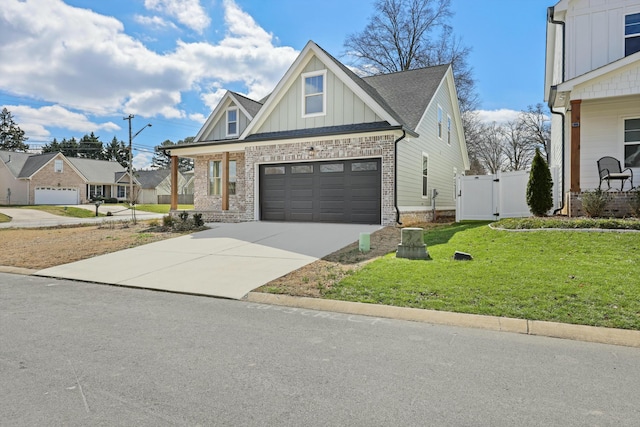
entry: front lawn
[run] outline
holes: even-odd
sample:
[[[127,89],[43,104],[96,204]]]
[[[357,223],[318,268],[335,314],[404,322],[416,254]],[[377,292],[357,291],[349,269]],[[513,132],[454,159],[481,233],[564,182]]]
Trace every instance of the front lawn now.
[[[170,209],[170,204],[140,204],[136,205],[136,209],[142,211],[164,214],[169,213]],[[195,205],[178,205],[178,211],[187,210],[193,210]]]
[[[64,217],[83,218],[95,217],[95,211],[93,211],[81,208],[63,206],[47,205],[25,205],[23,206],[10,206],[13,207],[19,207],[25,209],[30,209],[37,210]],[[100,214],[97,216],[104,216],[104,214]]]
[[[640,330],[640,234],[632,232],[606,232],[544,231],[513,232],[492,229],[485,223],[458,223],[425,232],[425,242],[433,260],[427,261],[399,259],[390,254],[372,262],[323,292],[323,298],[468,313]],[[471,261],[453,261],[452,257],[455,251],[468,252],[475,258]]]

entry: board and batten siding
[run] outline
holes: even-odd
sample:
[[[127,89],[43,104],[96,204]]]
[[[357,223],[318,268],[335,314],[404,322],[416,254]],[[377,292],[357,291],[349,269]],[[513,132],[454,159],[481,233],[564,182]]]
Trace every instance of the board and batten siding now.
[[[624,169],[624,137],[623,133],[624,119],[640,117],[640,96],[633,96],[598,100],[584,100],[581,105],[581,142],[580,147],[581,163],[580,184],[582,190],[589,190],[597,188],[599,184],[599,178],[597,166],[597,160],[604,156],[611,156],[617,158]],[[634,185],[638,185],[640,181],[640,168],[634,168]],[[570,178],[566,170],[566,178],[568,183]]]
[[[382,121],[380,117],[370,108],[332,72],[327,69],[325,86],[326,96],[326,115],[304,118],[302,116],[302,84],[300,74],[298,74],[285,94],[282,99],[255,133],[271,132],[344,125]],[[304,68],[302,73],[320,71],[326,69],[325,65],[314,56]]]
[[[231,137],[227,137],[226,130],[227,123],[226,119],[227,109],[237,107],[235,103],[228,101],[220,111],[219,117],[215,119],[216,123],[212,130],[204,136],[203,140],[219,140],[236,138],[238,136]],[[249,124],[249,120],[240,108],[238,108],[238,135],[244,131]]]
[[[567,31],[566,55],[567,59],[567,73],[564,79],[568,80],[581,75],[624,57],[624,25],[625,15],[632,13],[640,13],[640,3],[636,0],[580,0],[571,2],[565,19]]]
[[[443,81],[416,130],[419,138],[406,138],[398,143],[398,205],[401,210],[414,210],[418,207],[423,207],[427,210],[431,208],[431,192],[434,187],[439,193],[436,199],[436,209],[455,209],[454,184],[454,168],[459,173],[464,173],[465,169],[460,143],[460,136],[455,125],[452,99],[447,80]],[[428,197],[422,197],[422,159],[423,153],[428,154]],[[437,134],[437,115],[438,105],[443,109],[443,136],[441,140]],[[447,144],[447,114],[452,118],[451,137],[451,144]]]

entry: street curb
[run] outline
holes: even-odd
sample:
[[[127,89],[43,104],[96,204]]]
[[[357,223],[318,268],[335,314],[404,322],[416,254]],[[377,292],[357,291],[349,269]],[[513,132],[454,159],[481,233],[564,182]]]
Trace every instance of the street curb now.
[[[8,266],[0,266],[0,272],[3,273],[17,274],[26,275],[32,275],[39,270],[25,268]]]
[[[302,297],[254,292],[250,292],[245,299],[250,302],[308,309],[396,319],[452,326],[465,327],[504,332],[508,332],[605,344],[616,345],[640,348],[640,331],[567,324],[552,322],[459,313],[353,302]]]

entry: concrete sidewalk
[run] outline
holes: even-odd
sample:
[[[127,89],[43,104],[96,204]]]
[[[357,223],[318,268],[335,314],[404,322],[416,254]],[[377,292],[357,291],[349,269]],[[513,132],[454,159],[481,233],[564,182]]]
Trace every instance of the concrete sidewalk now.
[[[111,211],[111,216],[83,218],[63,217],[34,209],[20,208],[0,207],[0,212],[12,218],[11,222],[0,223],[0,228],[27,228],[50,227],[64,225],[87,224],[98,224],[109,221],[126,221],[132,219],[131,210],[123,206],[101,206],[98,213],[105,214]],[[137,210],[136,215],[137,220],[160,219],[165,215]],[[95,212],[95,205],[78,205],[73,207],[81,208]]]
[[[201,295],[240,299],[252,290],[357,241],[361,232],[373,232],[381,227],[376,225],[253,222],[232,224],[208,224],[212,229],[176,238],[153,243],[72,263],[40,270],[35,275]]]

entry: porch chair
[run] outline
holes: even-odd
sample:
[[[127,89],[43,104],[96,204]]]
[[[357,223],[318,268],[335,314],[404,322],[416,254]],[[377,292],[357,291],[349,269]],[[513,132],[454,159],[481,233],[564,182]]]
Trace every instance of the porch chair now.
[[[629,168],[622,170],[621,169],[620,161],[614,157],[606,156],[599,159],[597,162],[600,180],[599,189],[601,189],[601,185],[604,180],[606,180],[608,185],[608,191],[611,187],[610,181],[615,180],[620,180],[621,184],[620,191],[622,191],[626,180],[629,180],[632,190],[633,186],[633,171]]]

